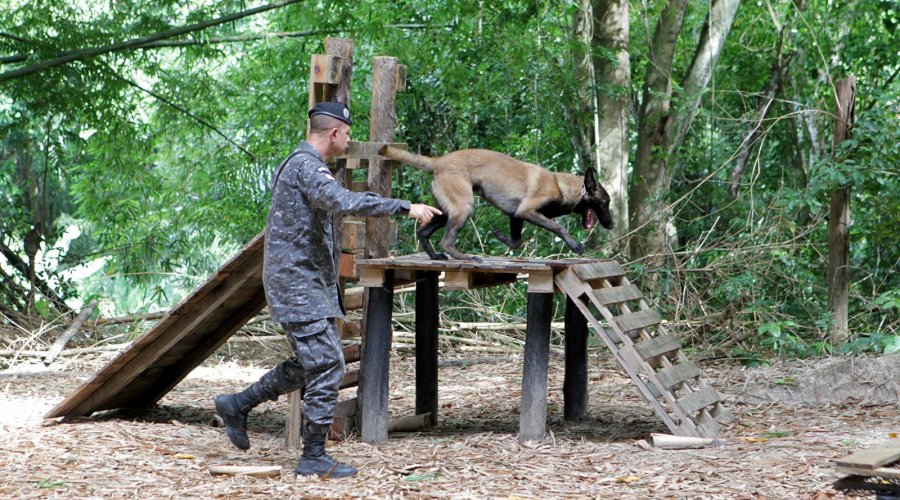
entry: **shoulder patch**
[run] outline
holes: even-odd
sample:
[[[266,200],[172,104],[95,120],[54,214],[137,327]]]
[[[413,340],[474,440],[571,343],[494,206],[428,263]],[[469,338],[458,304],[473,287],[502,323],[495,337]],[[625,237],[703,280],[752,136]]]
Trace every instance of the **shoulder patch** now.
[[[331,173],[327,168],[327,167],[322,166],[324,167],[318,167],[317,172],[321,173],[330,179],[334,181],[335,180]]]

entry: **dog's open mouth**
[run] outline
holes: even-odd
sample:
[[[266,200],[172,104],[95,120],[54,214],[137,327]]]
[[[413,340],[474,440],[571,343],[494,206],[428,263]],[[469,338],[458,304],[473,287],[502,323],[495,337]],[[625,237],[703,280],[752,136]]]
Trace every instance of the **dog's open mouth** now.
[[[594,223],[593,216],[593,211],[590,209],[588,209],[583,216],[583,228],[587,230],[592,228]]]

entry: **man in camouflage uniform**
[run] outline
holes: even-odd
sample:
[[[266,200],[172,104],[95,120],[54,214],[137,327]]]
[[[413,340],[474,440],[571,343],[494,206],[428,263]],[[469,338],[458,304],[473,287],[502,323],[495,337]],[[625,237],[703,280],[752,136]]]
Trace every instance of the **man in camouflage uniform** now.
[[[216,396],[215,402],[216,411],[225,422],[227,435],[234,445],[244,450],[250,447],[246,424],[249,411],[259,404],[305,387],[304,404],[303,452],[296,474],[336,477],[355,475],[356,468],[338,462],[324,452],[344,369],[343,350],[334,318],[344,317],[340,300],[333,243],[333,215],[337,212],[360,216],[378,216],[405,214],[426,225],[439,211],[433,207],[382,197],[374,193],[360,193],[347,190],[335,180],[326,166],[328,160],[347,153],[351,122],[348,110],[340,103],[319,103],[309,113],[310,122],[308,138],[274,172],[272,184],[272,203],[266,227],[263,279],[268,305],[274,318],[282,324],[294,351],[293,356],[262,376],[260,380],[238,394]]]

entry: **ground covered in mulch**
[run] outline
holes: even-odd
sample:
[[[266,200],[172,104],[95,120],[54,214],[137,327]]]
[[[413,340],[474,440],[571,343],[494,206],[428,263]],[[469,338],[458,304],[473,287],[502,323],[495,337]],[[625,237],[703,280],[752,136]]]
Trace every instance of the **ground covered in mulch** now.
[[[721,362],[699,363],[710,381],[726,397],[736,419],[711,447],[687,450],[665,450],[643,446],[653,432],[668,432],[617,366],[601,350],[590,354],[590,420],[571,424],[562,420],[563,359],[558,353],[551,357],[547,440],[528,446],[516,441],[522,364],[520,354],[468,357],[454,351],[442,352],[439,393],[441,407],[438,427],[422,432],[391,435],[388,443],[373,447],[354,438],[329,444],[331,454],[360,468],[357,477],[327,481],[293,475],[299,453],[284,446],[287,403],[283,400],[259,406],[250,416],[252,448],[245,452],[231,446],[222,429],[211,425],[214,395],[238,390],[255,380],[285,352],[280,345],[258,345],[252,355],[237,351],[250,345],[229,343],[161,400],[158,408],[143,413],[109,412],[63,425],[41,417],[107,362],[115,353],[65,359],[65,370],[47,374],[0,378],[0,497],[126,498],[187,497],[272,497],[633,498],[836,498],[872,496],[835,491],[831,484],[840,477],[829,461],[884,441],[900,430],[897,402],[900,356],[786,363],[758,370]],[[394,354],[391,370],[391,412],[396,416],[412,414],[414,406],[414,359],[408,355]],[[210,475],[211,465],[281,465],[281,477],[265,478]],[[834,378],[823,383],[843,387],[850,396],[836,396],[820,382],[825,372]]]

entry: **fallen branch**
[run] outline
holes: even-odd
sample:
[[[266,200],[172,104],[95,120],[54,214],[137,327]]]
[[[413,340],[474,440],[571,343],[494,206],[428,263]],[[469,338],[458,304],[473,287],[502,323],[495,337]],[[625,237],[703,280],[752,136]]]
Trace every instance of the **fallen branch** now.
[[[49,365],[53,362],[68,343],[77,333],[89,315],[95,310],[98,305],[96,301],[91,301],[79,314],[67,330],[65,330],[49,349],[46,356],[42,360],[45,366]]]
[[[210,465],[208,469],[211,475],[243,475],[255,477],[281,477],[282,466],[242,466],[220,465]]]

